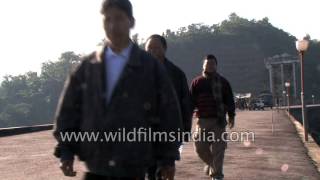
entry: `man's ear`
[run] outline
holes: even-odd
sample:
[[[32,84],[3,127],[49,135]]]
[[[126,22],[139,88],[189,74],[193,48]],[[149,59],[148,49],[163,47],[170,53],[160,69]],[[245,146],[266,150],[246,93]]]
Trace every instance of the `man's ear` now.
[[[132,17],[130,21],[130,28],[134,28],[135,24],[135,19]]]

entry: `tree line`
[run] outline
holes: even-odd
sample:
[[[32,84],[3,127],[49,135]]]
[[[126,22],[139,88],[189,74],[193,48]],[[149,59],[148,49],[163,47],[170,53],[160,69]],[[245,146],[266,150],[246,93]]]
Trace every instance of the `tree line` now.
[[[161,35],[165,36],[168,42],[168,49],[167,56],[171,60],[185,72],[190,82],[195,76],[200,75],[202,66],[202,61],[204,56],[209,53],[215,54],[218,59],[219,72],[229,79],[235,92],[244,93],[250,92],[256,94],[269,89],[269,76],[264,64],[264,59],[266,58],[285,53],[295,56],[297,56],[295,45],[296,38],[288,33],[272,25],[266,17],[261,20],[249,20],[232,13],[229,18],[218,24],[209,25],[201,24],[192,24],[186,27],[182,27],[175,31],[168,29]],[[22,126],[39,124],[52,123],[56,106],[66,77],[75,66],[80,63],[81,56],[73,52],[66,52],[61,54],[60,58],[55,61],[49,61],[42,64],[41,73],[31,72],[16,76],[5,76],[0,87],[0,127]],[[312,93],[320,102],[320,41],[309,38],[310,42],[310,47],[307,52],[305,58],[306,97],[308,102],[311,102]],[[133,38],[137,43],[140,35],[134,34]],[[297,75],[298,85],[301,84]],[[143,42],[139,45],[143,47]]]

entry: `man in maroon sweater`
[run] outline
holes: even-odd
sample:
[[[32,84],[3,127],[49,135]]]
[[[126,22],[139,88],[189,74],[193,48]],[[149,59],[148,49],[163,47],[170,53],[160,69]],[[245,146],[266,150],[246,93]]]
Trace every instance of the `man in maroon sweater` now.
[[[194,79],[191,86],[191,93],[194,109],[196,109],[197,124],[195,140],[195,148],[198,155],[206,164],[205,169],[206,173],[212,177],[212,180],[220,180],[224,178],[223,169],[223,163],[225,150],[227,146],[226,139],[226,125],[228,124],[230,128],[234,128],[235,106],[233,93],[229,82],[223,77],[217,73],[217,58],[213,55],[206,55],[203,66],[203,71],[202,75]],[[228,114],[228,122],[226,118],[226,114]]]

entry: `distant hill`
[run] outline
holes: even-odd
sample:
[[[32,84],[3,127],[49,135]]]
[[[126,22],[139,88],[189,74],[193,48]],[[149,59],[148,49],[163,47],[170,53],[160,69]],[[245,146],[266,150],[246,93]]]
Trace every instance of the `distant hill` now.
[[[264,59],[276,55],[286,53],[294,56],[298,56],[295,46],[296,38],[288,33],[269,24],[268,17],[261,20],[248,20],[240,17],[233,13],[228,17],[230,18],[218,24],[210,26],[201,24],[194,24],[181,28],[175,32],[168,30],[162,34],[167,38],[169,46],[167,55],[171,60],[185,71],[188,77],[189,81],[201,72],[202,66],[202,60],[205,55],[209,53],[213,53],[217,56],[219,63],[219,72],[230,80],[235,92],[247,92],[258,93],[264,90],[269,90],[269,81],[268,72],[265,67],[264,63]],[[307,93],[311,93],[320,95],[320,43],[317,41],[312,41],[311,46],[307,53],[306,60],[306,75]],[[299,71],[297,71],[297,80],[299,77]]]

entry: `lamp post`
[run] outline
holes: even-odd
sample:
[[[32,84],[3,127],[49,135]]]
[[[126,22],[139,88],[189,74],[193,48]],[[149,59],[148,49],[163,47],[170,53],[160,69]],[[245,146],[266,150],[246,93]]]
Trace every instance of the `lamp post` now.
[[[312,101],[314,105],[315,103],[315,97],[316,96],[312,95]]]
[[[285,86],[287,90],[287,102],[288,112],[290,115],[290,84],[291,86],[290,82],[286,82],[285,85]]]
[[[285,107],[286,105],[286,91],[281,92],[283,93],[282,100],[282,106]]]
[[[299,40],[297,41],[296,42],[296,49],[298,50],[300,57],[300,64],[301,74],[300,72],[301,78],[301,100],[302,114],[302,118],[304,129],[304,136],[306,143],[308,140],[308,122],[306,114],[306,109],[304,93],[304,56],[305,51],[308,49],[309,42],[306,40]]]

